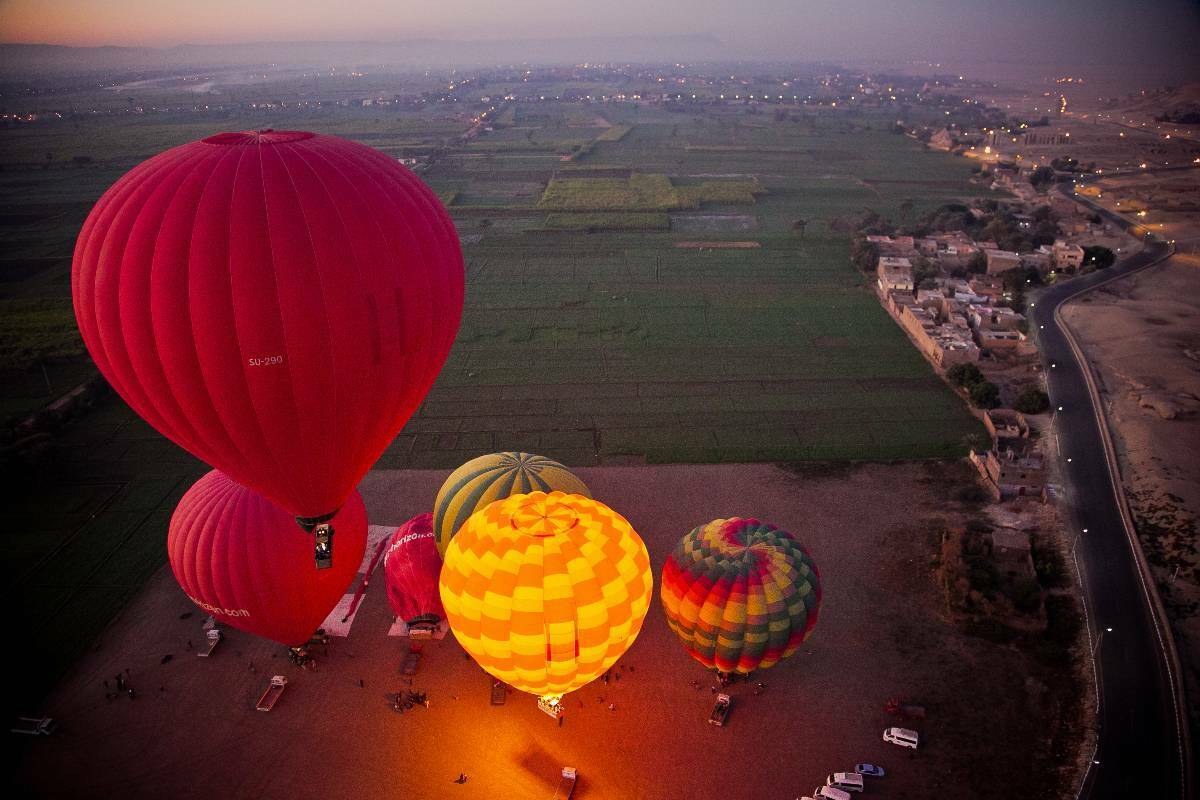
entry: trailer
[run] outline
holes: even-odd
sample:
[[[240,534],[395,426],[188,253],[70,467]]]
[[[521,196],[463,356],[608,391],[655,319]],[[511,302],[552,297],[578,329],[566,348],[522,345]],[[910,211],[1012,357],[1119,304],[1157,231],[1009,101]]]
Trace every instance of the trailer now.
[[[720,727],[724,725],[729,713],[732,703],[730,695],[723,693],[718,694],[712,710],[708,719],[708,723]]]
[[[409,650],[401,666],[401,673],[406,676],[413,676],[418,672],[420,665],[422,653],[419,649],[414,648]]]
[[[569,800],[572,796],[575,790],[577,784],[578,774],[576,768],[570,767],[564,767],[561,772],[560,779],[552,800]]]
[[[277,675],[272,677],[268,686],[258,701],[256,708],[260,711],[270,711],[274,706],[283,692],[287,684],[287,678],[281,675]]]
[[[196,654],[199,657],[207,657],[211,656],[223,638],[222,632],[217,628],[213,627],[207,631],[205,643],[201,648],[197,649]]]
[[[13,733],[36,736],[41,735],[50,736],[58,729],[58,724],[54,719],[47,717],[18,716],[10,729]]]

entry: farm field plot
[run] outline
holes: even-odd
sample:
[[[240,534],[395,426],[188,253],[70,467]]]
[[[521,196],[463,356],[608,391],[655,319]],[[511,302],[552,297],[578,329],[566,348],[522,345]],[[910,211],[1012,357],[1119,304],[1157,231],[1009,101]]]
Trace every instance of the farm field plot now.
[[[488,210],[451,209],[467,241],[468,296],[462,331],[441,377],[423,407],[379,463],[388,467],[449,467],[487,449],[525,448],[581,464],[626,460],[673,462],[946,457],[960,455],[981,429],[884,313],[863,278],[848,264],[848,238],[829,224],[869,207],[896,218],[907,202],[915,212],[977,193],[965,164],[888,132],[884,120],[817,117],[782,122],[742,111],[676,115],[649,106],[605,106],[604,116],[627,131],[619,138],[599,136],[583,157],[540,173],[546,189],[537,204],[554,236],[534,235],[544,222],[519,202]],[[486,186],[538,179],[531,164],[497,154],[491,176],[465,161],[446,160],[430,172],[430,181],[465,181],[464,193],[496,196]],[[694,240],[752,242],[757,247],[675,247]],[[544,105],[537,118],[557,126],[561,121]],[[807,221],[802,236],[793,229],[798,218]]]
[[[7,312],[0,343],[8,354],[48,353],[47,376],[56,385],[80,372],[61,363],[80,351],[69,308],[69,258],[75,233],[92,201],[136,159],[217,130],[267,126],[305,128],[347,136],[397,154],[438,147],[442,153],[422,175],[452,208],[469,270],[467,307],[460,338],[430,399],[383,457],[382,466],[450,467],[485,449],[525,447],[581,464],[628,458],[656,462],[828,458],[870,459],[960,455],[979,427],[892,324],[848,262],[848,239],[829,225],[870,208],[897,218],[903,205],[913,214],[974,193],[966,163],[891,133],[886,119],[799,112],[781,121],[749,107],[674,114],[652,105],[543,103],[506,106],[495,117],[495,128],[464,144],[455,142],[470,122],[434,113],[384,113],[367,109],[291,110],[202,121],[190,117],[53,127],[40,151],[24,132],[6,132],[0,207],[22,210],[0,219],[0,239],[9,248],[0,300]],[[45,389],[42,373],[30,366],[19,384],[29,389],[6,406],[13,413]],[[737,247],[704,246],[725,239]]]

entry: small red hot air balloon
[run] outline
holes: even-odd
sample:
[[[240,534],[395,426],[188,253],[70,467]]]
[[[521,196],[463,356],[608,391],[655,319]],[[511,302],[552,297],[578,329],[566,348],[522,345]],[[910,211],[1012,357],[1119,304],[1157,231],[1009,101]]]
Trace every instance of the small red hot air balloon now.
[[[439,594],[438,581],[442,564],[434,539],[432,513],[425,513],[408,521],[394,533],[384,557],[384,568],[389,602],[395,614],[409,626],[410,630],[437,628],[445,615]]]
[[[224,624],[294,647],[305,644],[343,596],[361,566],[366,545],[367,519],[362,499],[355,491],[334,518],[341,550],[335,565],[325,571],[312,569],[312,540],[295,525],[292,515],[216,470],[207,473],[184,494],[171,519],[167,545],[170,565],[180,586],[192,602]]]
[[[266,130],[219,134],[168,150],[133,168],[100,198],[84,223],[74,251],[71,291],[83,341],[107,381],[141,417],[183,448],[297,516],[307,530],[329,521],[425,397],[449,353],[463,310],[464,271],[459,242],[451,219],[433,192],[393,158],[359,143],[307,132]],[[318,532],[318,562],[330,560],[328,527]]]

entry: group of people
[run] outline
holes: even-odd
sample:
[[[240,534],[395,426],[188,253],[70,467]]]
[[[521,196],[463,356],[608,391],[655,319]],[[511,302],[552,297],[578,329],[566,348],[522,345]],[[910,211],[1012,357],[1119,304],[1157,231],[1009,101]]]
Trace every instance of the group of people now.
[[[103,682],[105,690],[105,699],[110,702],[124,693],[131,699],[134,699],[136,695],[135,689],[129,684],[128,679],[131,671],[127,668],[122,672],[117,673],[114,679],[115,687],[115,691],[111,691],[110,681],[106,678]]]
[[[410,710],[416,705],[421,705],[428,709],[430,703],[426,691],[417,691],[410,689],[396,692],[393,697],[392,709],[397,712],[402,713],[406,710]]]

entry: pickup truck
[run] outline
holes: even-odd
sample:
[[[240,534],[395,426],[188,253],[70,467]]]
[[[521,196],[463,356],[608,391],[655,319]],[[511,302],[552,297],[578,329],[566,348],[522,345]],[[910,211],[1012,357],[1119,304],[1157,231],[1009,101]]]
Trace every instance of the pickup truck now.
[[[575,790],[578,776],[576,768],[570,767],[564,767],[561,772],[560,780],[553,796],[552,800],[569,800],[572,796]]]
[[[214,627],[207,630],[205,644],[196,651],[198,657],[210,657],[222,639],[222,632],[217,628]]]
[[[504,705],[506,701],[507,695],[506,685],[502,681],[492,678],[491,681],[491,694],[490,701],[492,705]]]
[[[416,649],[410,649],[404,659],[401,669],[401,673],[406,676],[412,676],[416,674],[419,668],[422,654],[420,650]]]
[[[287,684],[287,679],[285,676],[277,675],[272,677],[268,686],[258,701],[256,708],[260,711],[270,711],[274,706],[283,692]]]
[[[720,693],[717,697],[716,701],[708,719],[708,723],[719,727],[724,725],[729,713],[732,702],[731,698],[728,694]]]

